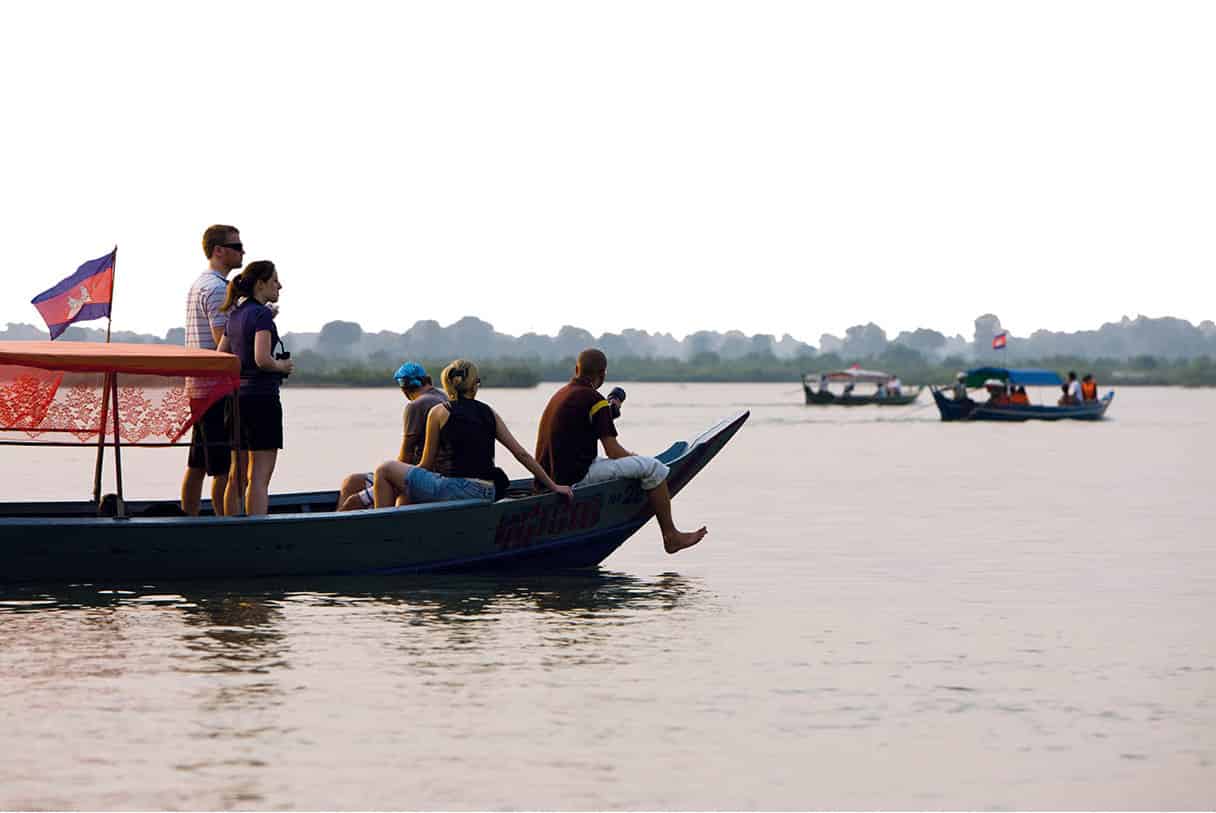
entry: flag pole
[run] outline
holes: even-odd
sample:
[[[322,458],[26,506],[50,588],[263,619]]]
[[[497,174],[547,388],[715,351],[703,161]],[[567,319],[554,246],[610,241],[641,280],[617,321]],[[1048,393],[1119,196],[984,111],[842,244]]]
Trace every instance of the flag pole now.
[[[112,253],[112,261],[111,265],[113,270],[111,280],[110,311],[107,315],[107,321],[106,344],[110,343],[111,339],[112,317],[112,311],[114,296],[114,287],[116,280],[117,250],[116,244]]]

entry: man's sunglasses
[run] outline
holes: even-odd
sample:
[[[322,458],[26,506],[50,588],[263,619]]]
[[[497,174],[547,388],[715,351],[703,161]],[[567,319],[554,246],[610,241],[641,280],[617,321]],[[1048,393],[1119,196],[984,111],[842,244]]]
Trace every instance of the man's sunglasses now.
[[[227,243],[222,243],[221,246],[238,252],[243,252],[243,242],[229,242]]]

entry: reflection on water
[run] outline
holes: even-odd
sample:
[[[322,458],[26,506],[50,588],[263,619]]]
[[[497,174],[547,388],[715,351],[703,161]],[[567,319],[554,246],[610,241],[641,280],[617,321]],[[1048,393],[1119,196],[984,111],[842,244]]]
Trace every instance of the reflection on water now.
[[[206,670],[263,673],[282,665],[285,652],[283,632],[280,627],[282,594],[263,594],[253,597],[241,594],[217,593],[200,594],[191,589],[183,595],[183,602],[176,606],[190,630],[183,635],[187,650],[197,656],[190,661],[199,661],[198,666]]]
[[[180,792],[196,807],[257,807],[281,795],[279,774],[285,754],[327,749],[331,738],[349,736],[353,719],[369,741],[416,747],[402,732],[402,718],[432,726],[452,725],[444,707],[455,700],[488,714],[494,703],[479,695],[523,678],[530,682],[545,674],[569,676],[625,664],[638,654],[629,627],[674,612],[694,612],[715,597],[695,579],[670,573],[648,578],[601,570],[539,576],[346,577],[326,580],[183,583],[116,590],[83,585],[59,587],[15,586],[0,591],[0,669],[22,676],[35,706],[83,724],[70,736],[106,736],[106,759],[72,765],[70,772],[80,775],[141,759],[153,775],[165,770],[178,778],[155,780],[160,792],[115,788],[61,795],[36,780],[33,757],[0,765],[0,797],[4,807],[172,807]],[[148,731],[171,730],[180,747],[148,755]],[[99,702],[97,681],[106,681],[111,701]],[[27,719],[16,734],[32,735],[36,726]]]
[[[598,568],[557,573],[496,575],[351,576],[297,579],[259,580],[194,581],[117,590],[86,585],[0,585],[0,615],[157,606],[179,610],[188,626],[208,629],[211,638],[231,645],[261,645],[282,620],[284,604],[301,603],[317,607],[349,607],[371,603],[402,608],[421,624],[459,624],[481,614],[520,609],[588,617],[627,608],[669,610],[685,599],[701,591],[698,580],[669,572],[648,579]]]
[[[544,575],[482,576],[383,576],[310,579],[294,591],[292,581],[276,580],[274,590],[264,581],[200,582],[174,586],[176,594],[156,585],[127,590],[99,589],[84,584],[61,587],[13,586],[0,590],[0,617],[23,617],[24,625],[9,624],[4,632],[12,635],[22,628],[60,629],[68,615],[71,629],[87,629],[98,647],[120,646],[126,627],[123,614],[157,608],[165,624],[180,623],[180,646],[172,654],[174,671],[267,676],[291,667],[293,615],[340,611],[346,624],[370,618],[391,624],[396,642],[405,654],[451,653],[485,646],[502,621],[530,613],[545,629],[545,645],[587,648],[608,635],[611,627],[627,625],[647,613],[670,611],[684,604],[689,610],[712,597],[695,580],[672,572],[645,579],[601,569]],[[242,702],[233,695],[266,696],[273,693],[274,681],[261,680],[221,688],[214,702],[218,705]]]
[[[694,608],[713,598],[695,579],[668,572],[649,579],[599,569],[542,575],[482,576],[390,576],[346,577],[301,581],[297,590],[290,580],[275,580],[273,589],[264,581],[199,582],[174,585],[174,594],[159,585],[119,590],[80,585],[61,587],[13,586],[0,589],[0,616],[22,620],[5,626],[5,636],[19,635],[21,630],[87,630],[94,645],[103,650],[121,645],[128,629],[127,613],[144,617],[151,607],[157,610],[160,625],[176,627],[181,646],[171,653],[174,672],[264,677],[217,689],[211,708],[242,703],[251,698],[270,699],[276,682],[264,678],[292,668],[292,636],[307,631],[294,626],[292,618],[302,615],[324,619],[326,610],[342,615],[343,623],[358,625],[367,621],[391,625],[378,629],[377,635],[392,634],[396,644],[407,656],[442,655],[489,646],[504,619],[515,625],[529,614],[544,629],[543,645],[587,649],[610,635],[613,627],[626,626],[651,613]],[[113,665],[110,674],[121,674],[121,666]]]

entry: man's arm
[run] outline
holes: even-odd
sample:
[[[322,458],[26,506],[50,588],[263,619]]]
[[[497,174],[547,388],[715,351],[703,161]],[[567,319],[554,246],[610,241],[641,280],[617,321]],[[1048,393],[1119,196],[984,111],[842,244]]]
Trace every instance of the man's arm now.
[[[618,459],[626,457],[634,456],[634,454],[623,447],[619,442],[616,436],[609,435],[601,437],[600,441],[606,455],[610,459]]]
[[[495,427],[496,439],[505,446],[520,463],[541,483],[549,490],[560,494],[569,501],[573,501],[573,492],[571,486],[558,485],[537,461],[534,457],[527,452],[512,435],[499,415],[495,412]]]
[[[426,430],[423,453],[418,465],[423,468],[432,470],[438,455],[441,431],[448,419],[450,414],[448,409],[440,408],[432,408],[428,414],[426,424]]]
[[[408,463],[407,456],[408,429],[409,427],[409,413],[410,405],[408,405],[403,412],[403,422],[402,439],[400,449],[398,456],[398,461],[404,463]]]
[[[226,297],[226,288],[214,287],[206,293],[203,303],[203,309],[208,319],[210,331],[217,347],[226,330],[229,314],[220,310]]]

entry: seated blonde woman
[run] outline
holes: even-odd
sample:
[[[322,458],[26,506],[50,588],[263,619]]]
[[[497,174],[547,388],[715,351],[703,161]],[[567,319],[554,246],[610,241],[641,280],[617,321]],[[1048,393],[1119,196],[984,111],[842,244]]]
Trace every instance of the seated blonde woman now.
[[[517,442],[500,417],[490,406],[475,399],[481,382],[477,368],[471,361],[458,359],[443,370],[441,381],[450,401],[431,409],[427,417],[423,455],[418,465],[412,465],[395,460],[384,461],[375,471],[373,487],[375,507],[465,499],[496,500],[494,453],[495,440],[502,443],[513,455],[546,488],[573,501],[572,487],[556,484],[532,456]],[[445,449],[442,466],[436,466],[441,446]]]

